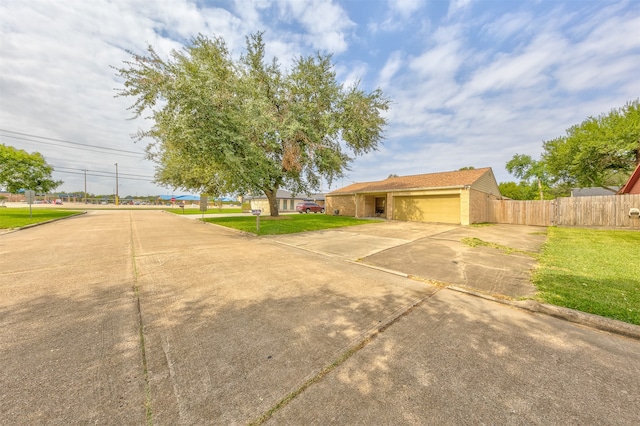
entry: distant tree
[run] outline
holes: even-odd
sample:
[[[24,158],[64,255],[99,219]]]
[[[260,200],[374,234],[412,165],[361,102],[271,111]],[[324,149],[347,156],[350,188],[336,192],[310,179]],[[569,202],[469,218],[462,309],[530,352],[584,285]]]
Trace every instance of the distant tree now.
[[[23,150],[19,150],[13,147],[0,144],[0,187],[5,187],[8,192],[12,193],[16,193],[22,190],[31,190],[41,193],[47,193],[59,186],[63,182],[53,180],[51,174],[53,171],[53,167],[47,164],[45,160],[41,154],[37,152],[31,154]]]
[[[510,181],[511,182],[502,182],[498,185],[502,196],[515,200],[533,200],[539,197],[539,194],[537,184],[533,183],[529,183],[523,182],[518,183]]]
[[[580,124],[569,128],[566,135],[544,142],[544,150],[542,158],[547,171],[555,182],[577,187],[602,187],[615,193],[613,186],[623,184],[640,161],[640,103],[637,99],[620,108],[611,110],[608,114],[588,118]]]
[[[126,86],[118,95],[134,97],[135,101],[131,108],[137,118],[150,111],[154,126],[148,131],[140,132],[139,138],[150,137],[155,140],[148,153],[158,164],[156,176],[158,182],[192,190],[217,189],[210,192],[264,193],[269,200],[271,215],[278,216],[276,190],[283,188],[299,194],[317,191],[323,178],[329,183],[343,175],[353,157],[378,149],[386,121],[382,114],[390,104],[379,89],[367,94],[356,85],[346,88],[337,82],[330,55],[321,53],[296,59],[285,72],[276,60],[265,62],[265,46],[260,32],[247,38],[246,54],[236,61],[230,54],[222,37],[211,39],[199,34],[183,51],[173,51],[169,60],[164,60],[149,46],[149,56],[133,55],[133,59],[117,71]]]
[[[541,161],[533,160],[531,156],[527,155],[515,154],[511,160],[506,163],[506,169],[508,172],[521,180],[521,186],[525,187],[533,184],[537,187],[538,195],[540,200],[544,200],[544,191],[549,189],[549,179],[545,167],[545,163]]]
[[[475,167],[471,166],[467,166],[463,167],[459,169],[458,170],[458,171],[475,170]]]
[[[391,174],[389,174],[388,178],[395,178],[399,177],[397,174],[393,173]]]

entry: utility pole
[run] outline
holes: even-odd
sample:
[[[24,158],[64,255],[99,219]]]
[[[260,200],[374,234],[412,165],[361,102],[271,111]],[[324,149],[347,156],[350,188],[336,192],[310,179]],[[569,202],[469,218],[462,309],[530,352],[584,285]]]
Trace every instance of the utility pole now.
[[[84,204],[87,204],[87,190],[86,177],[87,169],[83,169],[84,173]]]
[[[116,169],[116,179],[115,198],[115,205],[117,206],[119,205],[118,188],[118,165],[119,164],[115,163]]]

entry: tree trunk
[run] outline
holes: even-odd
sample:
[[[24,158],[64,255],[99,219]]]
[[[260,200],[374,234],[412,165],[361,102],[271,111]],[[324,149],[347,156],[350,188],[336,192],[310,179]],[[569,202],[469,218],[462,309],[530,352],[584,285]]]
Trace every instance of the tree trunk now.
[[[538,185],[540,197],[540,200],[544,200],[543,190],[542,183],[540,178],[538,178]]]
[[[275,217],[279,216],[278,205],[276,196],[277,192],[277,188],[272,190],[264,190],[264,192],[268,200],[269,205],[270,209],[270,216]]]

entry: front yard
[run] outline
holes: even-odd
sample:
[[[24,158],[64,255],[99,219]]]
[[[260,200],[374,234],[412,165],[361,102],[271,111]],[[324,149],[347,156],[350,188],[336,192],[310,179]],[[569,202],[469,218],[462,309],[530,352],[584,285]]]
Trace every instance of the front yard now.
[[[533,281],[539,291],[538,298],[544,302],[640,325],[640,262],[639,258],[640,240],[640,231],[597,230],[577,228],[559,228],[553,227],[548,229],[548,239],[543,248],[539,265],[533,275]]]
[[[367,223],[371,223],[372,219],[358,219],[350,217],[340,216],[332,216],[324,214],[296,214],[294,215],[281,215],[277,217],[264,216],[260,216],[259,232],[256,229],[256,217],[252,216],[209,218],[203,219],[204,221],[260,235],[269,235],[288,234],[349,226],[360,225]]]

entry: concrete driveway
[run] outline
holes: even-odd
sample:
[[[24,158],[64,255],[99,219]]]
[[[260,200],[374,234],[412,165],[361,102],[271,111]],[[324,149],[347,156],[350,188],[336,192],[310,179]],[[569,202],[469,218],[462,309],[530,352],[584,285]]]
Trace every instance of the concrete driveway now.
[[[273,237],[278,242],[323,254],[351,260],[421,278],[464,287],[489,294],[516,298],[534,295],[535,290],[530,281],[530,273],[536,264],[533,254],[538,252],[545,240],[546,228],[514,225],[496,225],[476,227],[408,222],[377,222],[370,224],[344,228]],[[513,249],[511,252],[488,246],[471,247],[461,241],[466,238],[473,238]]]
[[[635,424],[640,414],[640,342],[403,277],[333,257],[160,212],[102,211],[0,236],[0,424],[260,424],[524,424]]]

